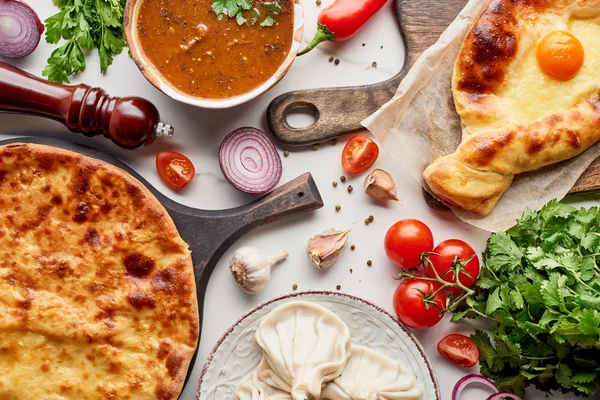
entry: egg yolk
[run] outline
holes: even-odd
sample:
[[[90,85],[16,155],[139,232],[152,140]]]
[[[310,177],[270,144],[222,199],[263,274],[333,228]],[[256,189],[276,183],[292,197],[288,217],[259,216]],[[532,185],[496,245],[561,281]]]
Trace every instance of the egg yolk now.
[[[538,45],[537,50],[537,57],[538,63],[542,71],[547,75],[553,78],[564,81],[572,79],[579,72],[583,65],[584,61],[584,50],[582,44],[575,36],[568,32],[564,31],[557,31],[551,33],[542,39]]]

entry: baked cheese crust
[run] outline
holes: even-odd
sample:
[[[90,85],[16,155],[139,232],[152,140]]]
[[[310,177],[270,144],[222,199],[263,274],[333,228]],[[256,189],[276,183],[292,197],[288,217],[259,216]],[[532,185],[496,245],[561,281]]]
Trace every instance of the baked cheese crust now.
[[[437,160],[425,171],[424,178],[433,192],[445,201],[481,215],[487,215],[512,182],[516,174],[535,170],[576,156],[600,139],[598,104],[600,85],[600,0],[492,0],[466,36],[456,60],[452,84],[455,104],[463,125],[463,143],[454,154]],[[550,33],[563,30],[569,31],[579,39],[585,51],[585,62],[578,74],[570,81],[559,81],[545,75],[538,65],[536,51],[538,42]],[[508,148],[515,153],[508,156]]]
[[[125,172],[109,164],[70,151],[27,143],[0,147],[0,307],[0,400],[123,399],[177,399],[197,344],[199,320],[195,283],[190,252],[164,208],[144,186]]]

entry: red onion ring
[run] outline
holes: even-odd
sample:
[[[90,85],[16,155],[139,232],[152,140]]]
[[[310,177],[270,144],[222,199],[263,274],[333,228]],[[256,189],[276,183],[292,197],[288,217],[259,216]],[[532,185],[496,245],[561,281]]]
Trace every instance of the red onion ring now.
[[[465,388],[471,384],[475,384],[476,383],[484,385],[491,389],[495,394],[500,392],[498,389],[490,380],[479,374],[469,374],[460,379],[456,384],[453,390],[452,395],[452,400],[459,400],[462,392]],[[497,398],[493,399],[496,400]],[[487,399],[490,400],[490,398]]]
[[[260,194],[268,192],[274,188],[281,179],[282,171],[281,159],[274,145],[265,133],[258,129],[250,127],[241,127],[228,134],[221,144],[219,152],[219,158],[220,166],[225,177],[233,186],[244,192],[254,194]]]
[[[515,400],[523,400],[522,398],[514,394],[506,392],[502,392],[504,393],[500,393],[494,394],[488,397],[487,400],[502,400],[505,398],[509,398]]]
[[[21,58],[30,54],[36,49],[39,44],[44,27],[34,10],[27,4],[19,0],[0,0],[0,55],[9,58]]]

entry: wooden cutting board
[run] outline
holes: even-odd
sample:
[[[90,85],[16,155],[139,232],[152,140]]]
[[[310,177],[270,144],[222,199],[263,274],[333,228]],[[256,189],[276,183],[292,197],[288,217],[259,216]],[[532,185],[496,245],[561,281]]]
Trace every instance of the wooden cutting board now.
[[[283,185],[261,198],[247,205],[225,210],[201,210],[182,205],[170,199],[158,191],[136,172],[114,157],[95,149],[59,139],[38,137],[23,137],[0,141],[0,146],[18,143],[32,143],[58,147],[79,153],[111,164],[125,171],[146,186],[167,211],[173,220],[181,236],[191,249],[197,289],[201,334],[205,294],[209,279],[217,263],[225,251],[241,236],[254,228],[295,214],[316,210],[324,205],[312,176],[307,173]],[[197,352],[197,348],[186,376],[186,384],[193,368]]]
[[[290,147],[311,145],[335,138],[343,134],[363,129],[360,122],[373,113],[394,96],[401,81],[423,51],[435,43],[441,34],[455,18],[466,4],[468,0],[394,0],[396,16],[403,36],[405,51],[405,62],[401,71],[393,77],[383,82],[371,85],[335,88],[313,89],[289,92],[279,96],[272,101],[267,112],[267,119],[274,135],[285,145]],[[574,194],[600,191],[600,157],[585,171],[569,193]],[[301,128],[293,128],[287,122],[287,114],[294,109],[311,109],[317,118],[313,125]]]

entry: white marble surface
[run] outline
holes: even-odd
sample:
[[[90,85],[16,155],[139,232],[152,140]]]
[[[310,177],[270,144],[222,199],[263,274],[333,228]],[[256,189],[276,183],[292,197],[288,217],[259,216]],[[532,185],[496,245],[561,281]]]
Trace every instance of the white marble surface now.
[[[326,143],[317,151],[309,150],[291,153],[288,158],[283,158],[282,184],[307,171],[313,174],[325,202],[325,208],[311,214],[292,218],[260,228],[241,239],[224,256],[211,278],[207,293],[199,354],[192,377],[181,398],[185,400],[194,400],[197,380],[205,359],[223,332],[246,311],[260,302],[289,291],[295,282],[301,289],[335,288],[339,284],[343,291],[366,298],[392,311],[392,297],[397,283],[390,277],[398,272],[386,258],[383,249],[383,238],[388,227],[397,220],[408,217],[421,219],[432,228],[436,241],[452,238],[460,238],[470,243],[479,251],[483,250],[488,234],[465,225],[451,215],[432,211],[423,201],[420,187],[398,167],[384,149],[376,166],[391,172],[398,185],[398,192],[405,205],[391,204],[384,206],[371,202],[362,191],[363,175],[348,180],[356,189],[350,195],[342,184],[333,189],[331,182],[343,174],[340,164],[340,156],[345,137],[335,146]],[[58,123],[36,118],[0,113],[0,138],[34,134],[63,137],[99,148],[122,159],[166,195],[181,203],[198,208],[217,209],[241,205],[254,198],[237,191],[224,180],[218,165],[217,153],[220,142],[230,130],[243,125],[250,125],[266,129],[265,112],[267,105],[276,95],[293,89],[375,83],[389,77],[399,70],[403,60],[401,39],[393,14],[392,3],[388,2],[384,9],[354,38],[346,43],[326,44],[296,61],[288,75],[277,87],[253,102],[230,110],[204,111],[172,101],[147,83],[126,53],[118,57],[105,76],[100,75],[96,54],[88,57],[88,69],[72,81],[103,87],[113,95],[137,95],[146,97],[157,105],[164,120],[175,125],[177,132],[173,139],[156,144],[150,149],[137,152],[122,151],[103,139],[89,139],[69,133]],[[287,249],[290,258],[273,271],[271,282],[261,294],[254,296],[245,295],[235,286],[227,267],[233,251],[243,245],[253,246],[265,252]],[[329,227],[352,228],[350,242],[356,244],[356,251],[345,250],[336,265],[328,272],[319,271],[310,265],[305,255],[304,245],[307,238]],[[473,328],[468,325],[451,324],[446,318],[441,324],[427,331],[416,332],[435,366],[444,400],[449,400],[453,384],[468,371],[450,365],[439,356],[436,350],[437,341],[450,332],[469,333]],[[162,184],[155,171],[155,153],[163,149],[175,149],[183,152],[195,162],[197,176],[189,187],[178,194]],[[11,63],[39,76],[53,47],[43,42],[35,53],[24,60]],[[305,0],[306,27],[305,40],[313,36],[317,12],[332,1],[324,0],[320,8],[312,0]],[[51,0],[27,0],[44,19],[56,11]],[[485,392],[474,388],[462,398],[469,400],[482,399]],[[369,215],[375,216],[375,222],[366,227],[362,221]],[[330,54],[342,60],[338,66],[328,62]],[[597,203],[598,197],[593,197],[580,204]],[[372,268],[365,265],[368,258],[374,262]],[[339,203],[342,208],[338,214],[333,207]],[[368,68],[374,60],[378,69]]]

